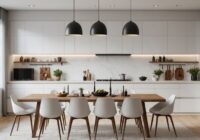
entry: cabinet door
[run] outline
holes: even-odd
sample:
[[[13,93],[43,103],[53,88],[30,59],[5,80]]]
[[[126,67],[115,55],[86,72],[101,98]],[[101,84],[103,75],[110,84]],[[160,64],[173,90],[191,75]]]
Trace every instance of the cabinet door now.
[[[81,26],[83,31],[83,35],[81,36],[76,36],[75,39],[75,53],[78,54],[91,54],[92,50],[91,39],[91,37],[89,33],[91,25],[91,23],[89,22],[79,22]]]
[[[65,31],[65,26],[64,22],[50,21],[48,22],[44,22],[43,25],[44,25],[43,30],[44,30],[43,33],[43,43],[44,41],[43,46],[43,53],[48,54],[63,54],[65,46],[65,39],[64,35]]]
[[[146,54],[162,54],[167,52],[167,23],[165,22],[144,22],[143,25],[143,53]]]
[[[22,21],[12,21],[12,23],[11,21],[9,25],[10,27],[10,39],[11,53],[14,54],[24,54],[25,52],[24,47],[25,49],[25,38],[23,37],[27,36],[24,34],[26,34],[25,29],[25,23]]]
[[[171,54],[187,54],[187,36],[188,32],[187,27],[187,22],[183,22],[171,21],[173,22],[168,22],[168,53]]]
[[[106,52],[106,48],[107,36],[92,36],[91,38],[92,52],[92,53],[97,54],[105,54]]]
[[[122,36],[122,47],[123,53],[138,54],[142,54],[142,35],[143,37],[142,31],[143,33],[142,29],[143,31],[142,27],[142,23],[140,22],[136,22],[137,26],[138,24],[139,32],[139,36]],[[127,23],[125,22],[124,22],[123,26]]]
[[[122,37],[120,36],[108,36],[107,39],[107,53],[110,54],[118,54],[122,53]]]

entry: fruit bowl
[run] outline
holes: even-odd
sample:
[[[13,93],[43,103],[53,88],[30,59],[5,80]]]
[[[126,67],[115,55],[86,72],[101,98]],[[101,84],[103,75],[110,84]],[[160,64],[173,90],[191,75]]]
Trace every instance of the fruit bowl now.
[[[102,97],[109,95],[108,94],[108,92],[102,89],[98,89],[97,91],[91,93],[95,96]]]
[[[67,93],[59,93],[58,92],[57,97],[65,97],[69,94]]]

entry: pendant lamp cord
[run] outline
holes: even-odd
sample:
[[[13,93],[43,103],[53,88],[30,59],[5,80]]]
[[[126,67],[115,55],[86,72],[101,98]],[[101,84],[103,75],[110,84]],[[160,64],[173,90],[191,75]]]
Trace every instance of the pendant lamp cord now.
[[[73,20],[75,20],[75,0],[73,0]]]
[[[130,22],[132,19],[132,0],[130,0]]]
[[[98,1],[98,22],[100,19],[100,9],[99,11],[100,7],[100,3],[99,0]]]

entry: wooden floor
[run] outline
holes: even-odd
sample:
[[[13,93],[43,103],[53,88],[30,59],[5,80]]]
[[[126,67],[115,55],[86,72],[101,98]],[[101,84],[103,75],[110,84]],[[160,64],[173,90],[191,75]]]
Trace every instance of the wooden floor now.
[[[189,129],[198,136],[200,137],[200,115],[173,115],[174,121],[176,123],[180,123],[184,126]],[[11,116],[7,117],[1,117],[0,120],[0,128],[4,126],[9,125],[9,126],[13,123],[13,119],[15,119]],[[159,118],[159,123],[163,123],[164,124],[166,123],[165,120],[166,122],[165,118],[161,118],[163,117]],[[150,123],[151,116],[148,116],[148,119]]]

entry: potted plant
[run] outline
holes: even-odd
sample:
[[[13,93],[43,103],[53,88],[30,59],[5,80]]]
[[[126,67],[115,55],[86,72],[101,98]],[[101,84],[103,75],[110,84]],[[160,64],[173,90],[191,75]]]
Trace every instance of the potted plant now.
[[[83,88],[79,88],[80,92],[80,96],[83,97],[84,96],[83,91],[84,89]]]
[[[200,68],[198,67],[193,67],[195,68],[190,68],[187,72],[191,74],[191,80],[193,81],[197,81],[198,73],[200,70]]]
[[[164,72],[160,69],[154,70],[154,71],[153,75],[154,73],[153,79],[154,77],[155,81],[157,81],[161,78],[160,77],[163,73]]]
[[[59,69],[58,69],[54,71],[54,76],[55,76],[57,81],[59,81],[61,79],[62,71]]]

